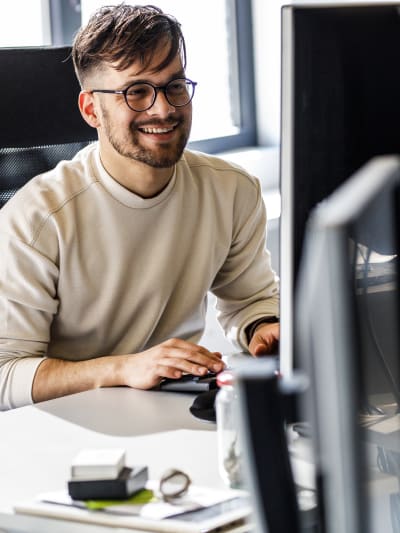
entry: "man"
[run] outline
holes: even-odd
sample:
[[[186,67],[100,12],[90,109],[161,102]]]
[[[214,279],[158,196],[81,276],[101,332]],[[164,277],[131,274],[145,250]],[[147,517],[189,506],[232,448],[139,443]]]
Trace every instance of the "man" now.
[[[218,298],[219,319],[229,337],[240,347],[255,355],[272,351],[279,339],[278,308],[278,284],[265,249],[265,212],[258,182],[244,171],[214,157],[185,151],[191,127],[192,99],[196,84],[185,75],[185,44],[178,22],[155,7],[121,6],[101,8],[79,32],[73,46],[73,63],[82,88],[79,98],[80,114],[98,133],[98,142],[80,151],[72,161],[62,162],[53,170],[33,179],[0,211],[0,251],[2,259],[0,273],[0,402],[2,410],[98,387],[119,385],[147,389],[157,386],[163,378],[180,378],[184,372],[199,375],[224,369],[220,354],[197,345],[204,328],[207,292],[211,289]]]

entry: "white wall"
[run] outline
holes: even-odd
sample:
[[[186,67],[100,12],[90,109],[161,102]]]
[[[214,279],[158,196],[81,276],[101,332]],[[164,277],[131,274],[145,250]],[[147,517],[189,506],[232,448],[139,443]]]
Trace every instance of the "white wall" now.
[[[331,4],[335,3],[346,4],[379,4],[380,0],[323,0],[252,0],[254,39],[254,52],[258,133],[259,145],[264,146],[278,146],[280,138],[280,75],[281,35],[281,6],[291,4]],[[399,0],[385,0],[385,3],[397,4]]]
[[[275,146],[279,144],[280,134],[280,53],[281,49],[280,42],[280,9],[283,4],[288,3],[281,0],[252,0],[253,18],[254,60],[255,70],[257,114],[259,144],[263,146]]]

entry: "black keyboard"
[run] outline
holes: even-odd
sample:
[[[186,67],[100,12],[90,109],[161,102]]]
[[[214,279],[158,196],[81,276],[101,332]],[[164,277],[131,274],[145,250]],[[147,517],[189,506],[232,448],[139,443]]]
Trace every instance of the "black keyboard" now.
[[[160,390],[165,391],[194,392],[196,393],[211,390],[217,388],[216,378],[216,374],[211,372],[203,376],[197,376],[190,374],[186,374],[178,379],[167,378],[162,381],[159,387]]]

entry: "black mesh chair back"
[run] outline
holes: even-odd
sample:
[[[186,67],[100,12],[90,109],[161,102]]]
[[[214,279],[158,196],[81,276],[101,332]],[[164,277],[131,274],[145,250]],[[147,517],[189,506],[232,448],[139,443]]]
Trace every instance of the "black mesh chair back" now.
[[[56,47],[5,48],[0,49],[0,70],[1,74],[0,99],[0,208],[12,197],[15,192],[31,178],[54,167],[60,160],[72,158],[80,148],[97,139],[97,131],[88,126],[80,114],[77,103],[80,88],[74,72],[70,46]]]

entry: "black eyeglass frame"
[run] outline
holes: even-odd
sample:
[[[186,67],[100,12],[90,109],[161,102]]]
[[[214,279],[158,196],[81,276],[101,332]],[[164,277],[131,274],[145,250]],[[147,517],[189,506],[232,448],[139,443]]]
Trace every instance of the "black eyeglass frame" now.
[[[126,89],[122,90],[98,89],[93,89],[86,92],[91,93],[89,94],[96,93],[119,94],[123,95],[126,103],[129,108],[133,111],[138,112],[142,112],[146,111],[151,108],[154,104],[156,100],[159,90],[163,92],[166,99],[169,104],[174,107],[183,107],[187,105],[192,101],[197,83],[187,78],[176,78],[169,81],[166,85],[162,86],[157,86],[149,82],[144,82],[140,81],[130,84]],[[153,88],[153,96],[151,104],[147,107],[143,109],[134,109],[128,102],[128,93],[131,88],[137,85],[147,85]],[[175,104],[171,102],[168,96],[167,91],[169,86],[173,83],[180,80],[182,80],[192,87],[192,93],[189,100],[183,104]]]

